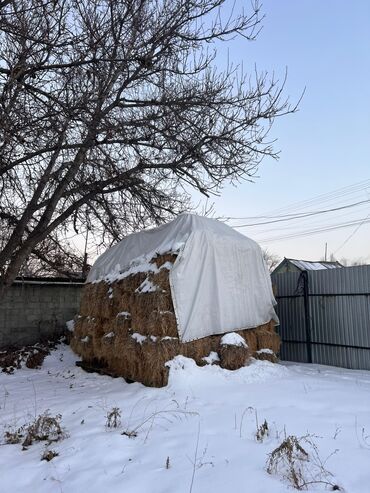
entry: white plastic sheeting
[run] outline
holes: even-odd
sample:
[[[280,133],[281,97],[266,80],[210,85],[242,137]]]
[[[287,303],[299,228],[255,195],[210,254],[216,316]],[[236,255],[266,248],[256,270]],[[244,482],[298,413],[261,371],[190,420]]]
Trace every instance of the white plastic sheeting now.
[[[218,221],[190,214],[182,214],[173,221],[158,228],[137,233],[129,236],[99,257],[90,272],[87,282],[117,278],[134,264],[144,263],[157,254],[175,251],[179,254],[170,272],[170,284],[180,339],[185,342],[216,334],[220,334],[244,328],[252,328],[277,319],[274,309],[275,302],[271,285],[270,277],[258,244],[224,224]]]

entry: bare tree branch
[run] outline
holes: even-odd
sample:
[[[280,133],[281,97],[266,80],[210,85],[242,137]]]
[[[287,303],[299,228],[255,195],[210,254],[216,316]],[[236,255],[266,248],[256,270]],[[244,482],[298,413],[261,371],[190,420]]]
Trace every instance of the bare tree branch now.
[[[67,272],[59,262],[77,266],[76,254],[66,239],[70,231],[93,231],[90,237],[98,245],[119,240],[123,235],[145,225],[161,222],[190,207],[189,186],[208,196],[217,192],[225,181],[233,182],[253,176],[262,158],[278,156],[267,136],[274,119],[295,110],[283,97],[284,81],[276,81],[265,73],[255,73],[254,78],[243,76],[238,67],[216,68],[215,57],[216,43],[238,36],[251,40],[258,34],[262,17],[258,3],[253,4],[249,14],[234,12],[226,0],[56,0],[0,0],[0,285],[8,286],[25,265],[34,262],[44,268]]]

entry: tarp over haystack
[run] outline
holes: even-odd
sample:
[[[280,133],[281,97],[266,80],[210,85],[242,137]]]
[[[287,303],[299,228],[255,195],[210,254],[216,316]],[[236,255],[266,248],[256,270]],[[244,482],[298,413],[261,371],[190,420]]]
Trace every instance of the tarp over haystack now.
[[[214,363],[228,369],[236,369],[246,364],[251,356],[274,361],[281,342],[274,329],[277,319],[273,308],[274,302],[270,280],[259,245],[216,220],[186,214],[159,228],[131,235],[102,255],[92,268],[82,294],[79,314],[76,318],[71,346],[82,358],[84,366],[152,386],[165,386],[168,379],[167,362],[179,354],[192,358],[199,364]]]
[[[277,319],[274,309],[275,302],[269,274],[263,258],[261,249],[257,243],[219,221],[190,214],[181,214],[173,221],[157,228],[130,235],[100,256],[94,265],[87,279],[89,283],[104,280],[110,281],[117,280],[131,269],[132,273],[145,269],[145,264],[158,255],[170,252],[176,253],[177,257],[169,273],[171,292],[179,337],[182,342],[186,342],[217,334],[221,334],[243,328],[254,328]]]

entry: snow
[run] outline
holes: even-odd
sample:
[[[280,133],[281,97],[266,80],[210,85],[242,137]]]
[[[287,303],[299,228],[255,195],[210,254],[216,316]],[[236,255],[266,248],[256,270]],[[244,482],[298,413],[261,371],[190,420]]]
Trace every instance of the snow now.
[[[141,293],[155,292],[159,289],[157,285],[153,284],[147,277],[134,292]]]
[[[264,348],[259,350],[258,349],[257,354],[269,354],[274,355],[274,352],[270,349],[268,348]]]
[[[126,319],[131,317],[131,313],[130,313],[126,311],[121,311],[123,312],[119,312],[116,316],[116,317],[120,317],[121,316],[125,318],[126,318]]]
[[[135,332],[131,336],[137,343],[142,344],[147,338],[148,337]]]
[[[103,338],[104,337],[105,338],[112,338],[116,335],[115,334],[112,330],[111,332],[104,334]]]
[[[158,268],[156,264],[151,262],[152,258],[150,254],[146,256],[141,256],[133,260],[129,267],[126,270],[122,270],[120,264],[117,264],[114,269],[103,277],[98,279],[91,280],[92,284],[93,283],[104,281],[108,283],[112,283],[126,278],[132,275],[139,273],[151,273],[156,274],[160,272],[160,270],[165,269],[170,270],[173,265],[171,262],[167,261]]]
[[[324,460],[330,456],[325,466],[333,475],[332,480],[347,493],[369,493],[370,421],[370,372],[303,364],[275,364],[265,361],[254,361],[248,366],[234,372],[222,369],[216,365],[197,366],[193,361],[180,355],[170,362],[169,386],[159,389],[145,387],[139,383],[128,384],[122,379],[88,373],[75,366],[76,357],[67,346],[61,345],[46,358],[40,370],[26,368],[9,375],[0,372],[0,436],[10,427],[20,427],[48,409],[51,415],[62,414],[61,423],[68,437],[49,446],[59,454],[51,462],[39,461],[46,445],[37,442],[23,452],[20,444],[0,446],[0,490],[15,493],[48,493],[52,492],[79,493],[85,489],[92,493],[107,491],[111,493],[207,493],[243,492],[264,493],[292,493],[293,489],[278,477],[267,474],[265,467],[268,454],[280,444],[285,435],[313,435],[320,457]],[[107,428],[107,414],[114,406],[121,410],[121,425],[117,428]],[[259,423],[268,422],[271,434],[261,442],[256,441],[256,415]],[[309,492],[330,491],[319,484],[308,487]]]
[[[74,331],[75,323],[73,319],[71,320],[70,320],[66,322],[66,326],[68,331],[72,332]]]
[[[237,346],[248,347],[244,339],[238,334],[234,332],[232,332],[225,334],[221,339],[220,344],[223,345],[228,345]]]
[[[213,351],[211,351],[209,355],[205,357],[201,358],[208,364],[212,364],[217,362],[221,360],[220,359],[217,352]]]
[[[151,336],[146,336],[136,332],[131,335],[131,337],[137,342],[141,344],[149,338],[152,342],[156,342],[159,338],[160,341],[169,340],[177,340],[177,338],[175,337],[165,336],[160,338],[156,336],[150,335]]]

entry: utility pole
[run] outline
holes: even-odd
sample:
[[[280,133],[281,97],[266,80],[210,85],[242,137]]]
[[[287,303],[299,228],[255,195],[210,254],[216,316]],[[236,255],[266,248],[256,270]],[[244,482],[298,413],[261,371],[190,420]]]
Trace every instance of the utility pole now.
[[[325,244],[325,255],[324,258],[326,262],[327,260],[327,241]]]

